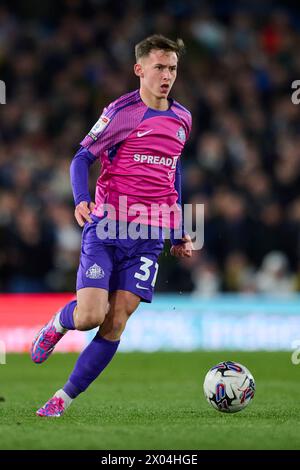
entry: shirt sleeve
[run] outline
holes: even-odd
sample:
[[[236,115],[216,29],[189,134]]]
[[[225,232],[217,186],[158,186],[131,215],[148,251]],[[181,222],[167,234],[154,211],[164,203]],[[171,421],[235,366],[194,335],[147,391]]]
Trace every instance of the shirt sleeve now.
[[[178,196],[177,201],[177,205],[179,205],[181,210],[181,224],[179,228],[180,229],[171,229],[170,234],[171,244],[173,245],[177,245],[181,243],[182,243],[182,237],[183,237],[185,233],[184,228],[184,224],[182,206],[182,201],[181,197],[182,191],[182,179],[181,162],[182,161],[178,160],[176,165],[175,178],[174,186],[177,192]]]
[[[182,243],[182,237],[187,233],[184,228],[184,213],[182,209],[182,169],[181,162],[179,159],[177,162],[175,174],[175,180],[174,185],[178,195],[177,203],[181,209],[181,227],[176,230],[171,230],[170,237],[172,245],[177,245]],[[184,125],[185,130],[186,134],[186,142],[190,135],[192,127],[192,117],[190,112],[184,111],[184,112],[176,110],[181,118]]]
[[[80,145],[88,150],[92,154],[96,157],[99,157],[103,151],[104,151],[111,145],[115,145],[117,138],[118,130],[116,127],[115,119],[115,115],[112,104],[103,110],[102,114],[83,140],[80,143]]]
[[[182,185],[182,170],[181,163],[180,158],[176,163],[175,178],[174,186],[178,195],[177,204],[179,204],[181,207],[182,201],[181,203]]]
[[[89,170],[90,166],[98,159],[93,155],[85,148],[81,147],[74,157],[71,163],[70,170],[70,175],[73,194],[75,205],[76,206],[83,201],[91,202],[91,197],[89,191],[89,186],[88,182]]]
[[[98,120],[87,135],[81,142],[81,145],[96,157],[100,157],[102,153],[118,144],[128,137],[128,136],[140,121],[144,113],[144,104],[133,101],[121,107],[120,102],[117,106],[115,102],[110,104],[103,112]]]

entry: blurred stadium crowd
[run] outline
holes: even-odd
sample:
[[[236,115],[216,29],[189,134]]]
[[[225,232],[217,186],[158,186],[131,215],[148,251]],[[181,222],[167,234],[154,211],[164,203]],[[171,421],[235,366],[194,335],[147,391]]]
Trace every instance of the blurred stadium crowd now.
[[[74,207],[69,178],[69,165],[80,141],[94,124],[104,107],[120,95],[139,87],[133,72],[134,45],[149,34],[158,32],[173,38],[182,37],[187,45],[187,53],[181,63],[172,96],[192,111],[193,131],[182,160],[184,169],[183,202],[205,203],[205,245],[192,259],[178,261],[163,252],[157,287],[157,291],[192,292],[196,295],[211,295],[219,291],[268,292],[286,293],[300,290],[300,107],[291,102],[291,83],[300,77],[300,13],[273,1],[209,2],[190,0],[143,0],[139,1],[87,0],[44,1],[29,0],[25,2],[2,1],[0,5],[0,77],[7,85],[7,104],[0,107],[0,292],[74,291],[81,234],[73,216]],[[95,163],[91,176],[91,191],[93,191],[99,168]]]

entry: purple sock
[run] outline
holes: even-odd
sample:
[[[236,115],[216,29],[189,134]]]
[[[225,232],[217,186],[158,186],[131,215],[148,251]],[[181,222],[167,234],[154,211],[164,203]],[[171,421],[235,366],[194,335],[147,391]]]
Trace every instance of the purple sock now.
[[[70,330],[75,330],[74,318],[73,317],[74,310],[77,304],[77,300],[74,300],[65,305],[61,311],[59,318],[59,321],[62,327],[67,329]]]
[[[93,382],[111,361],[118,348],[120,341],[111,341],[97,335],[80,355],[70,376],[68,381],[62,389],[72,398],[74,398],[82,392],[86,390],[89,385]]]

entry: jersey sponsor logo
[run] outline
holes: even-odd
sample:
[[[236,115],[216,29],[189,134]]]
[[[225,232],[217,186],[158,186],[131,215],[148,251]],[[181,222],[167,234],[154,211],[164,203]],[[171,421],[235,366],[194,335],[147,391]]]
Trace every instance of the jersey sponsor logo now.
[[[96,141],[98,137],[98,136],[105,128],[108,124],[109,124],[110,120],[107,116],[103,115],[101,115],[97,122],[95,124],[92,128],[88,134],[92,139]]]
[[[183,142],[185,142],[186,138],[186,135],[184,130],[182,126],[177,130],[176,136],[179,137],[177,138]]]
[[[95,264],[90,267],[86,272],[86,277],[92,279],[99,279],[103,278],[105,274],[103,269],[95,263]]]
[[[137,137],[142,137],[152,132],[154,130],[152,129],[142,132],[138,131],[137,133]]]
[[[133,159],[137,162],[152,164],[157,165],[161,165],[169,167],[172,169],[176,169],[176,164],[179,157],[179,156],[166,157],[164,156],[142,155],[144,154],[134,154]]]

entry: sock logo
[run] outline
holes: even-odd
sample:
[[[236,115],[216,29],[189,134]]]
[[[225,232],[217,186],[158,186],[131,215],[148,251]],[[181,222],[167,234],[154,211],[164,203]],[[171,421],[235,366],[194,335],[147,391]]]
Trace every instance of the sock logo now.
[[[103,269],[95,263],[95,264],[90,267],[86,272],[86,277],[92,279],[99,279],[103,278],[105,274]]]

